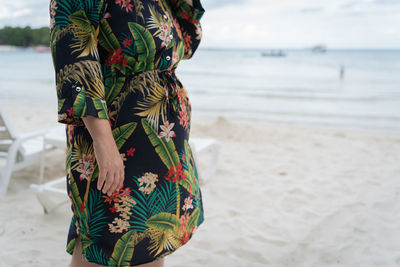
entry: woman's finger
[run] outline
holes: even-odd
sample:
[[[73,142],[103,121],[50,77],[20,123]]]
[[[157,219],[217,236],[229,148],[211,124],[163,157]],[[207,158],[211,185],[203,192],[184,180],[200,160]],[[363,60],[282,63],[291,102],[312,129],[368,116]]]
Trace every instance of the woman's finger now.
[[[103,170],[99,169],[99,174],[98,178],[97,185],[98,190],[101,190],[104,184],[105,180],[105,174],[106,174]]]
[[[124,182],[124,177],[125,179],[124,174],[124,170],[122,170],[124,169],[120,170],[120,181],[117,189],[118,191],[123,188]]]
[[[112,186],[114,179],[113,174],[112,172],[108,172],[107,175],[105,184],[103,188],[103,192],[104,194],[108,194],[110,196],[111,194],[110,189]]]
[[[118,174],[119,173],[114,173],[114,178],[113,183],[110,188],[110,192],[113,193],[117,190],[118,190],[118,187],[120,183],[120,178]]]

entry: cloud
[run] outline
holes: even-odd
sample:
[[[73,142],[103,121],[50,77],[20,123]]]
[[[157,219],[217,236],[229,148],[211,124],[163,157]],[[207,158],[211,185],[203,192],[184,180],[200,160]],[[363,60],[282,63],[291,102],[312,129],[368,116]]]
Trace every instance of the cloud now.
[[[213,0],[203,0],[202,3],[203,6],[207,7],[207,9],[212,9],[221,7],[225,7],[229,5],[240,5],[244,4],[249,0],[217,0],[219,1]]]
[[[384,4],[377,4],[372,0],[338,0],[332,1],[322,0],[283,0],[279,1],[265,0],[249,0],[243,5],[233,5],[216,10],[212,9],[206,11],[203,19],[204,37],[205,41],[203,45],[212,46],[234,47],[241,46],[259,48],[309,47],[319,43],[324,43],[331,47],[351,47],[355,48],[364,47],[381,47],[396,48],[400,47],[400,34],[393,25],[400,25],[399,6],[396,1],[391,5],[389,1]]]
[[[313,8],[305,8],[300,10],[301,13],[319,13],[324,11],[325,10],[321,7],[317,7]]]
[[[372,3],[379,5],[400,5],[400,1],[396,0],[376,0]]]
[[[400,0],[263,0],[201,0],[206,11],[202,20],[204,34],[202,43],[203,47],[293,47],[309,47],[317,43],[325,43],[330,47],[400,47],[400,33],[394,25],[400,25]],[[15,26],[26,26],[37,27],[49,25],[49,6],[50,0],[0,0],[0,28],[6,25]]]
[[[29,25],[34,27],[49,26],[49,6],[50,0],[12,0],[14,1],[6,0],[0,0],[0,27],[7,26],[24,26]]]

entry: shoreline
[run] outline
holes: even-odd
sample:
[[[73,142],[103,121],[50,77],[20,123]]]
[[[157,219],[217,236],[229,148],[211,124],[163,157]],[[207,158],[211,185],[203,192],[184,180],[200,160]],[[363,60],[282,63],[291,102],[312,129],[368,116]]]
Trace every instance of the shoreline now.
[[[358,134],[380,134],[395,137],[400,136],[400,131],[393,129],[376,128],[344,125],[331,125],[315,123],[278,121],[268,120],[256,118],[247,118],[241,117],[235,118],[222,115],[210,115],[204,112],[194,110],[192,113],[192,124],[206,122],[228,121],[234,125],[260,126],[273,128],[278,126],[288,128],[311,129],[330,132],[334,131],[336,132],[341,131],[350,132]],[[21,131],[36,130],[41,128],[39,126],[49,127],[57,126],[57,112],[56,107],[51,108],[40,105],[32,105],[28,108],[24,105],[15,103],[9,104],[0,103],[4,111],[9,118],[11,113],[16,120],[16,124],[11,121],[11,124]],[[41,116],[37,119],[41,122],[37,124],[33,121],[29,122],[29,118],[35,120],[35,117],[31,114],[46,114],[45,116]],[[15,110],[19,110],[19,115],[15,115]]]
[[[50,52],[50,47],[45,45],[26,46],[22,46],[6,45],[0,45],[0,52],[9,52],[20,51],[24,51],[43,52]]]

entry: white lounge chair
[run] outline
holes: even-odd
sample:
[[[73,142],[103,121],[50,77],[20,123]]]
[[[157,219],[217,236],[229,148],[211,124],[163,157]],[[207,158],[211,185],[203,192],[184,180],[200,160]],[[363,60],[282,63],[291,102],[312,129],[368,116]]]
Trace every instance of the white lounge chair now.
[[[41,153],[44,150],[51,149],[53,146],[49,144],[44,146],[43,138],[48,130],[46,129],[21,135],[17,135],[14,131],[10,122],[2,109],[0,107],[0,163],[1,161],[0,170],[0,198],[4,197],[7,191],[9,182],[13,172],[29,166],[35,163],[40,159]]]
[[[39,184],[31,184],[30,188],[34,191],[46,214],[51,212],[59,206],[69,201],[66,188],[66,177],[61,177],[46,183],[42,183],[43,179],[43,166],[44,162],[42,160]],[[206,168],[198,168],[198,172],[200,183],[202,184],[211,176],[216,172],[217,163],[220,146],[220,144],[217,140],[209,138],[191,138],[189,141],[196,163],[199,161],[199,155],[207,152],[211,152],[211,157]],[[48,143],[60,148],[65,148],[66,144],[65,132],[64,128],[59,128],[51,131],[45,136],[45,143]]]

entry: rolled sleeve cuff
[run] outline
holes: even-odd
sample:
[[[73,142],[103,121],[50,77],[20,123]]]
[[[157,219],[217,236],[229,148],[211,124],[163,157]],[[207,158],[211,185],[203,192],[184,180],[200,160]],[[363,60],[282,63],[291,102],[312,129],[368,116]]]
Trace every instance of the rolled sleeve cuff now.
[[[71,96],[64,98],[58,98],[58,123],[70,124],[80,126],[84,126],[83,117],[90,115],[98,118],[103,119],[109,120],[107,105],[105,100],[103,99],[92,97],[87,95],[85,87],[79,85],[75,87],[79,90],[74,89]]]
[[[205,11],[200,1],[201,0],[193,0],[193,7],[184,0],[177,0],[174,10],[176,16],[181,18],[186,19],[193,23],[200,21]]]

